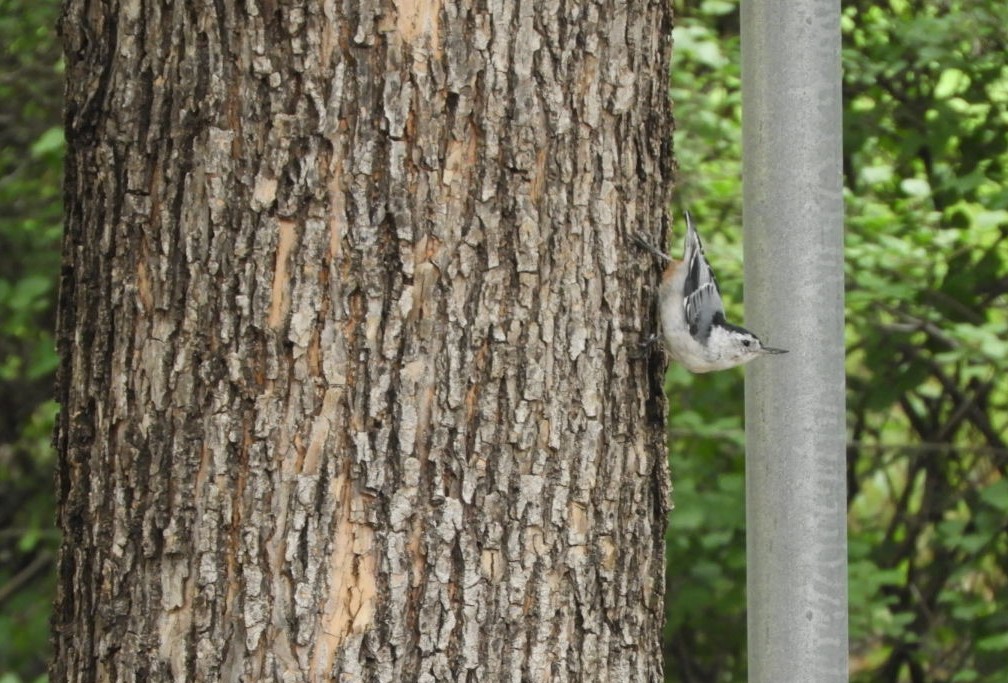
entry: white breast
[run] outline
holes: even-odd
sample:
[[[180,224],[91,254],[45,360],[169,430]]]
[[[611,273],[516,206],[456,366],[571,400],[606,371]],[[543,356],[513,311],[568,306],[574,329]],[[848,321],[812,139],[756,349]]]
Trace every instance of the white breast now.
[[[667,277],[659,289],[659,312],[666,349],[674,360],[692,372],[700,373],[716,370],[722,367],[691,335],[685,319],[682,292],[685,280],[687,269],[681,265],[672,271],[671,276]]]

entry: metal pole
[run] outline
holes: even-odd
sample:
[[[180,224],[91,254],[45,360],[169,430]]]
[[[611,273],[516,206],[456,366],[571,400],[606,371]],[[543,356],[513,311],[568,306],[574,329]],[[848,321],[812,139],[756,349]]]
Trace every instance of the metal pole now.
[[[847,613],[842,161],[841,154],[840,0],[742,0],[742,36],[744,232],[747,326],[758,333],[767,345],[790,349],[790,354],[759,360],[746,368],[746,433],[748,657],[749,683],[828,683],[847,680]]]

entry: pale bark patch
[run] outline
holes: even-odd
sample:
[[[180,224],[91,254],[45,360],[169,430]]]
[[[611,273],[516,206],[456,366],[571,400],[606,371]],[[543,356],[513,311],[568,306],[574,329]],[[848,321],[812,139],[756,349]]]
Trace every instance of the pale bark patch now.
[[[440,43],[439,30],[439,15],[441,7],[439,0],[401,0],[395,2],[397,13],[396,26],[405,43],[413,45],[419,39],[425,37],[429,39],[429,43],[435,50],[439,50]]]
[[[192,626],[191,621],[192,612],[188,609],[176,609],[162,614],[159,627],[160,637],[160,644],[159,657],[164,661],[176,680],[181,680],[185,675],[185,669],[187,638]]]
[[[472,171],[477,160],[477,139],[472,130],[467,130],[468,134],[464,140],[453,139],[449,142],[445,155],[444,170],[442,176],[442,183],[450,188],[455,180],[464,173],[468,176]]]
[[[359,512],[368,502],[350,479],[341,474],[333,483],[333,490],[340,491],[341,508],[336,512],[340,517],[336,522],[330,548],[329,585],[328,597],[320,621],[320,631],[315,641],[315,657],[312,665],[313,675],[324,676],[328,674],[332,655],[339,650],[343,641],[348,635],[362,633],[373,624],[378,593],[376,578],[376,560],[374,552],[374,530],[367,525],[354,521],[355,511]]]
[[[290,297],[289,293],[290,279],[287,273],[288,265],[288,260],[296,239],[295,225],[293,221],[280,219],[278,223],[278,239],[273,281],[271,291],[271,303],[268,324],[275,330],[279,329],[284,321],[290,306]]]
[[[253,201],[259,208],[269,206],[275,201],[278,182],[276,178],[257,176],[253,193]]]
[[[153,305],[152,286],[150,274],[145,260],[141,257],[137,263],[137,270],[136,283],[138,300],[142,308],[145,312],[151,311]]]

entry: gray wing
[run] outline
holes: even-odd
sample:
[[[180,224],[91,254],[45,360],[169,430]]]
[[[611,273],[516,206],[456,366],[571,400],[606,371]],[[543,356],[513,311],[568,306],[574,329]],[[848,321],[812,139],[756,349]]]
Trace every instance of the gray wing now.
[[[724,320],[724,307],[719,288],[712,270],[705,257],[700,239],[696,232],[689,211],[685,213],[687,224],[687,233],[684,252],[684,262],[688,269],[684,286],[684,302],[685,316],[691,335],[700,341],[707,340],[714,320]]]

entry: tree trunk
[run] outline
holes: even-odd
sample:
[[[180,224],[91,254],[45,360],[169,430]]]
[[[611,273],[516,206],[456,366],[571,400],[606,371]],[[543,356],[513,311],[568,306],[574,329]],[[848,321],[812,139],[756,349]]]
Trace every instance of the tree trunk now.
[[[664,524],[667,492],[660,363],[639,356],[637,341],[652,330],[653,266],[627,239],[636,229],[659,235],[671,173],[667,95],[668,3],[493,2],[477,11],[464,2],[104,2],[67,0],[61,25],[67,57],[66,229],[60,317],[59,521],[64,534],[55,617],[54,681],[160,681],[661,680]]]

